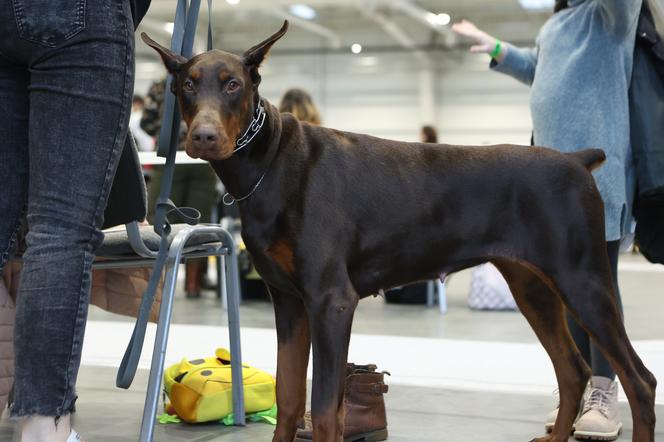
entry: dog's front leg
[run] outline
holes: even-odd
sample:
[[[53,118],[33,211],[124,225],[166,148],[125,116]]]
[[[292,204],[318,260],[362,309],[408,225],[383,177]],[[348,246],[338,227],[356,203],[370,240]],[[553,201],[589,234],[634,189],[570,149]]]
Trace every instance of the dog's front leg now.
[[[310,319],[313,350],[312,420],[313,424],[313,440],[317,442],[343,442],[344,416],[344,409],[343,405],[346,365],[353,315],[359,299],[348,282],[340,287],[321,290],[313,305],[307,305]]]
[[[274,304],[276,324],[278,339],[277,383],[276,389],[278,413],[277,426],[274,433],[273,442],[292,442],[295,436],[297,421],[304,415],[306,403],[306,375],[311,341],[307,314],[305,310],[303,301],[296,295],[280,291],[270,286],[270,293]]]

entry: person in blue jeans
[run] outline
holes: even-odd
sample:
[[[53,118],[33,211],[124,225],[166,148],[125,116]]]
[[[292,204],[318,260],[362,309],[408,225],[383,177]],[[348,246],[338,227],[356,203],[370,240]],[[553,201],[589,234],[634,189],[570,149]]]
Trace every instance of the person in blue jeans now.
[[[632,66],[636,28],[642,0],[557,0],[553,14],[539,31],[535,48],[519,48],[501,41],[478,29],[469,20],[454,24],[453,31],[474,41],[471,52],[489,54],[492,58],[490,67],[531,86],[530,106],[535,144],[568,152],[591,147],[600,147],[607,153],[607,161],[594,175],[605,205],[605,229],[609,259],[613,274],[617,302],[622,309],[617,280],[617,265],[620,239],[629,231],[635,187],[635,178],[631,158],[628,95]],[[584,403],[576,422],[574,436],[578,439],[616,440],[622,428],[617,402],[615,375],[609,364],[584,331],[570,318],[568,323],[577,346],[592,370],[593,375],[584,396]],[[557,415],[557,408],[546,419],[545,428],[550,431]]]
[[[27,220],[26,248],[22,257],[23,268],[17,302],[14,340],[15,350],[15,382],[10,410],[12,418],[20,418],[23,442],[40,441],[58,442],[80,440],[70,424],[70,415],[77,397],[75,387],[80,360],[88,307],[92,262],[103,237],[100,227],[110,187],[127,133],[134,79],[134,25],[130,0],[13,0],[0,7],[0,209],[0,271],[13,253],[22,218]]]

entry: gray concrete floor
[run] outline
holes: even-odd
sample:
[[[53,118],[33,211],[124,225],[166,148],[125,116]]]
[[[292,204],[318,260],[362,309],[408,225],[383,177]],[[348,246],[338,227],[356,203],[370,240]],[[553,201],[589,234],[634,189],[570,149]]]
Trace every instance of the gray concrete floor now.
[[[390,436],[389,441],[506,441],[524,441],[543,434],[543,418],[555,403],[551,395],[524,395],[391,385],[386,399]],[[467,309],[465,301],[470,279],[467,271],[452,276],[448,289],[449,313],[442,317],[435,308],[386,304],[381,298],[362,300],[356,314],[353,331],[357,333],[504,342],[536,342],[536,338],[520,314],[508,312],[478,312]],[[81,370],[78,385],[79,398],[74,425],[88,442],[101,441],[115,442],[137,440],[148,372],[141,370],[129,392],[114,388],[115,369],[83,366]],[[641,340],[664,339],[664,272],[657,272],[625,269],[620,272],[620,282],[624,303],[626,325],[631,338]],[[260,423],[253,423],[244,428],[215,425],[158,425],[154,441],[269,441],[274,427]],[[206,292],[201,300],[188,300],[179,292],[173,318],[176,323],[205,324],[225,324],[214,292]],[[241,322],[242,326],[274,328],[272,307],[268,302],[250,301],[241,306]],[[14,424],[5,417],[0,424],[0,441],[19,441],[19,436]],[[625,430],[619,441],[631,441],[631,421],[628,405],[621,404]],[[104,321],[125,321],[130,320],[92,308],[89,318]],[[623,263],[640,265],[645,262],[637,256],[625,255],[620,259]],[[657,430],[655,440],[664,440],[664,427]],[[657,406],[657,416],[664,420],[664,406]]]
[[[392,386],[385,396],[388,419],[389,442],[419,441],[424,442],[444,441],[449,442],[508,442],[525,441],[543,434],[542,414],[548,411],[552,403],[552,396],[527,396],[504,394]],[[128,391],[114,389],[115,369],[95,367],[82,367],[79,379],[79,398],[73,422],[75,427],[88,442],[121,442],[137,440],[147,379],[147,371],[143,370],[139,372],[132,388]],[[227,427],[217,424],[204,424],[194,425],[180,424],[156,425],[155,442],[201,442],[206,441],[249,442],[270,440],[274,427],[261,423],[249,423],[247,427]],[[0,426],[0,440],[16,442],[20,440],[11,423],[5,418]],[[627,405],[621,404],[625,427],[619,441],[631,441],[631,422]],[[654,440],[664,440],[664,430],[659,429]],[[664,416],[664,407],[657,406],[658,418]]]

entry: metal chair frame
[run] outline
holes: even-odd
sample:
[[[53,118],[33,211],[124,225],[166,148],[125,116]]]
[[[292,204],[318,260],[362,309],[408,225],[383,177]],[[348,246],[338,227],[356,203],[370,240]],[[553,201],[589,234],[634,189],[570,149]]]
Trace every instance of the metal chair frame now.
[[[220,225],[208,224],[201,224],[187,227],[178,232],[171,241],[165,268],[165,276],[158,322],[139,440],[141,442],[149,442],[153,440],[165,358],[177,279],[180,263],[187,259],[214,256],[219,258],[221,270],[218,283],[223,306],[227,311],[231,357],[233,409],[236,425],[245,425],[244,400],[242,377],[242,366],[239,315],[240,289],[236,250],[232,235]],[[141,238],[139,226],[135,220],[125,225],[128,239],[136,255],[115,259],[111,256],[105,256],[106,260],[94,262],[93,268],[123,268],[147,266],[154,263],[157,253],[149,248]],[[219,243],[206,243],[202,245],[187,248],[187,242],[198,233],[217,235]]]
[[[168,245],[168,252],[164,268],[165,278],[159,315],[139,441],[149,442],[153,440],[169,328],[171,319],[179,265],[184,259],[217,256],[218,292],[223,309],[227,311],[231,357],[233,411],[236,425],[245,425],[245,416],[239,317],[240,289],[237,256],[233,237],[226,227],[226,223],[223,219],[221,224],[174,225],[173,236]],[[93,269],[143,267],[152,266],[156,261],[158,254],[142,237],[140,221],[146,217],[146,188],[132,136],[128,136],[112,188],[105,216],[109,224],[125,224],[126,238],[120,238],[120,243],[127,241],[130,247],[122,247],[122,252],[109,248],[105,254],[103,243],[97,254],[105,259],[93,262]],[[192,245],[187,244],[199,234],[207,235],[204,242],[198,241]],[[130,248],[132,253],[126,253]]]

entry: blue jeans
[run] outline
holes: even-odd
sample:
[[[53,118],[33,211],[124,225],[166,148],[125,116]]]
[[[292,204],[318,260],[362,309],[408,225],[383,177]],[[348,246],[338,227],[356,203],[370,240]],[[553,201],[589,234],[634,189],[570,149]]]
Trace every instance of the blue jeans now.
[[[580,351],[582,356],[592,371],[592,376],[600,376],[615,379],[616,375],[613,369],[600,350],[590,338],[585,330],[568,314],[567,319],[568,326],[575,342]],[[620,240],[606,242],[607,249],[614,285],[616,301],[622,316],[623,310],[621,296],[618,284],[618,262],[620,250]]]
[[[11,413],[14,417],[34,415],[61,416],[70,412],[76,399],[75,386],[80,360],[89,300],[92,260],[104,236],[100,230],[104,209],[126,134],[133,91],[134,32],[129,3],[125,0],[11,0],[3,3],[0,16],[0,270],[12,252],[23,215],[27,221],[26,246],[18,296],[15,329],[15,383]]]

